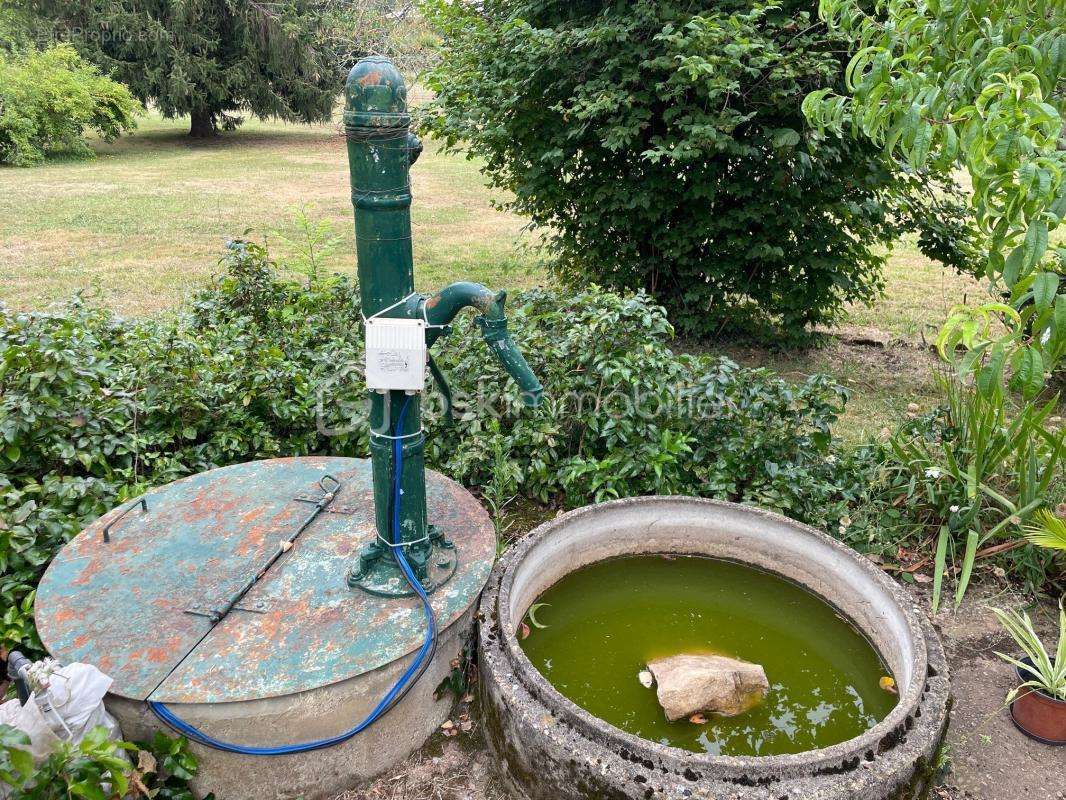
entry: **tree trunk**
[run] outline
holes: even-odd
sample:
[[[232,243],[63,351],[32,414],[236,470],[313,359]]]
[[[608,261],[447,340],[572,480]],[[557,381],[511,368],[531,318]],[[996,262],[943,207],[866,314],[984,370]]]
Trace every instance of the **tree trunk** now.
[[[213,113],[204,109],[193,109],[191,117],[190,137],[200,139],[213,137],[217,134],[217,130]]]

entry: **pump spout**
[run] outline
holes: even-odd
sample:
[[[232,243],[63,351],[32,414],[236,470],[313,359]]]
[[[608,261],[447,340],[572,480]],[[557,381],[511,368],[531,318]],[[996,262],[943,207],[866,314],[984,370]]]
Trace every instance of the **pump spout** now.
[[[427,321],[433,325],[445,325],[451,322],[463,308],[470,307],[482,312],[475,319],[490,350],[499,360],[504,368],[519,386],[523,402],[527,407],[537,407],[543,398],[543,388],[509,334],[504,308],[507,294],[503,291],[495,292],[481,284],[472,282],[456,282],[446,287],[437,294],[426,300],[423,309]],[[431,328],[428,340],[431,345],[440,335],[441,328]]]

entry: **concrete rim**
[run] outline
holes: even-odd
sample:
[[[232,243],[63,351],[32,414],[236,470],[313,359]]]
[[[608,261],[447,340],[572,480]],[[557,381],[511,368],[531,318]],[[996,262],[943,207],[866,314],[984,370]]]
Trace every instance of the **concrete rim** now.
[[[481,647],[501,650],[517,681],[553,715],[593,741],[605,739],[629,751],[636,759],[674,765],[678,769],[703,769],[716,775],[747,779],[760,776],[809,775],[835,771],[842,764],[883,753],[912,728],[926,689],[926,677],[937,674],[930,670],[926,628],[921,613],[897,584],[876,566],[830,536],[778,514],[728,502],[681,496],[662,496],[617,500],[573,510],[539,526],[508,552],[496,567],[497,580],[492,580],[481,603],[481,613],[495,624],[482,626]],[[663,745],[629,734],[597,718],[560,694],[529,661],[520,647],[515,631],[533,598],[522,598],[523,607],[511,612],[516,578],[527,555],[546,540],[566,536],[567,529],[581,523],[597,522],[609,527],[611,520],[627,513],[659,506],[665,512],[682,507],[711,515],[724,513],[789,530],[790,535],[805,537],[820,548],[830,548],[833,558],[849,565],[861,578],[893,600],[894,611],[903,621],[913,656],[907,676],[895,675],[901,692],[896,706],[886,718],[861,735],[826,748],[785,755],[765,756],[716,756]],[[839,609],[872,641],[869,631],[844,609]],[[746,562],[791,580],[792,578],[755,561]],[[888,653],[875,646],[888,664],[893,663]]]

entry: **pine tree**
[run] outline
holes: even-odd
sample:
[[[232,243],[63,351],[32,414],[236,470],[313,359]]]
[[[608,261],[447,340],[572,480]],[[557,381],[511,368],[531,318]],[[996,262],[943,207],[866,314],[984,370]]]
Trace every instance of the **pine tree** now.
[[[308,0],[282,0],[278,2],[256,2],[249,0],[27,0],[36,13],[54,19],[59,35],[70,40],[81,53],[127,87],[143,102],[153,104],[165,117],[191,115],[191,137],[206,137],[240,122],[230,112],[248,112],[259,117],[274,117],[290,121],[312,122],[329,119],[343,77],[332,62],[332,52],[323,35],[323,18],[316,5]]]

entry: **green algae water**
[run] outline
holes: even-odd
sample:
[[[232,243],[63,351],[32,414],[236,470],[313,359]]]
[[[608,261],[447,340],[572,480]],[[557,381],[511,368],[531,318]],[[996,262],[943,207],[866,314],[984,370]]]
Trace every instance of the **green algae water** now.
[[[895,705],[896,697],[881,688],[878,681],[889,673],[871,644],[823,600],[786,580],[742,565],[703,557],[639,555],[598,562],[567,575],[538,598],[535,619],[544,629],[529,624],[530,635],[520,643],[529,659],[562,694],[592,714],[633,735],[692,751],[723,755],[770,755],[795,753],[839,743],[863,733],[885,717]],[[658,703],[654,687],[644,688],[637,676],[650,660],[681,654],[719,654],[763,665],[771,687],[761,705],[733,718],[707,714],[705,725],[682,720],[670,724]]]

